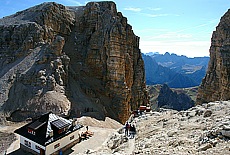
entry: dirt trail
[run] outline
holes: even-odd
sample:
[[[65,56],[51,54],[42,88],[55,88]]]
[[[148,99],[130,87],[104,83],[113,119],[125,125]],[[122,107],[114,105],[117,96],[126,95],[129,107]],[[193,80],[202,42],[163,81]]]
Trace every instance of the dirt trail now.
[[[89,126],[89,130],[93,132],[94,134],[93,136],[86,140],[82,141],[81,142],[77,144],[73,147],[70,149],[74,152],[68,153],[71,155],[81,154],[85,154],[90,151],[95,151],[99,149],[103,144],[106,139],[107,139],[110,134],[116,131],[115,129],[103,128],[97,127],[93,127]],[[84,131],[85,131],[85,129],[81,130]]]
[[[19,136],[15,135],[14,133],[13,135],[14,131],[15,130],[25,124],[23,123],[16,123],[18,124],[13,124],[5,126],[1,125],[0,126],[0,155],[4,154],[7,149],[7,153],[13,152],[13,151],[18,149],[19,147]]]
[[[126,152],[128,155],[134,154],[133,153],[135,149],[135,138],[132,139],[129,139],[128,142],[128,146]]]

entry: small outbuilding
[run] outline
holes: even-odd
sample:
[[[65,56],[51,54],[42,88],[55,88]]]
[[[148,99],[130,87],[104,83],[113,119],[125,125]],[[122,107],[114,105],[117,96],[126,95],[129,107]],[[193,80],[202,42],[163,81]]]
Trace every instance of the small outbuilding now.
[[[51,112],[50,112],[43,115],[31,122],[16,130],[15,129],[15,133],[20,135],[20,146],[21,148],[33,153],[34,154],[46,155],[55,154],[60,154],[58,153],[64,151],[79,142],[79,130],[82,126],[78,124],[73,120],[68,120],[59,116],[56,115]]]
[[[139,108],[140,112],[144,112],[146,110],[146,106],[140,106]]]
[[[151,107],[146,107],[146,112],[150,112],[151,111]]]

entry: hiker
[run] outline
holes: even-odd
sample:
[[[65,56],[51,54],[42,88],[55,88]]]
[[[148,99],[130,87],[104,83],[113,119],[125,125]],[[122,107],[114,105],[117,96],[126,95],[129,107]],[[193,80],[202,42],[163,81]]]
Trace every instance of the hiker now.
[[[129,134],[130,138],[134,138],[134,132],[133,128],[134,130],[134,125],[130,125],[130,131],[129,129],[130,135]]]
[[[134,136],[136,133],[136,129],[134,124],[133,123],[130,127],[130,138],[134,138]]]
[[[81,135],[81,139],[83,140],[88,138],[86,133],[84,132],[82,132]]]
[[[88,131],[88,126],[86,126],[86,130]]]
[[[128,136],[128,132],[130,131],[128,131],[130,126],[128,122],[126,122],[125,127],[125,135]]]
[[[130,124],[129,133],[129,137],[132,138],[133,133],[132,128],[133,130],[132,124]]]
[[[133,125],[133,130],[135,136],[136,133],[136,129],[135,125]]]

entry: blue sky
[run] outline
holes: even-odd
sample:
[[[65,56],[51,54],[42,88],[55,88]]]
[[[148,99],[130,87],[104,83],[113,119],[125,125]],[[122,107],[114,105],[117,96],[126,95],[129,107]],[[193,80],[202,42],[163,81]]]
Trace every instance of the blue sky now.
[[[163,53],[168,52],[191,57],[198,56],[209,56],[209,49],[211,42],[212,33],[218,24],[220,19],[230,7],[230,0],[113,0],[117,5],[118,11],[122,12],[128,19],[128,23],[132,25],[135,34],[140,37],[140,48],[143,53],[150,52],[158,52]],[[0,0],[0,18],[9,15],[27,8],[48,1],[40,0]],[[54,2],[69,6],[85,5],[89,1],[81,0],[57,0]]]

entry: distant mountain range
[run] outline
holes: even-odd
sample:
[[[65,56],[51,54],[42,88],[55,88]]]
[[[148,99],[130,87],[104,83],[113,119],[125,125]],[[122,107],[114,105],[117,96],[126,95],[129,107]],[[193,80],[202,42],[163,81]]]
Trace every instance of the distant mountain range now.
[[[196,86],[200,85],[201,82],[205,75],[207,68],[209,60],[209,57],[201,57],[189,58],[185,56],[179,56],[175,54],[169,54],[167,51],[165,54],[153,53],[152,52],[147,54],[142,54],[143,59],[145,63],[146,84],[150,85],[157,84],[162,84],[166,83],[169,87],[174,88],[184,88]]]

